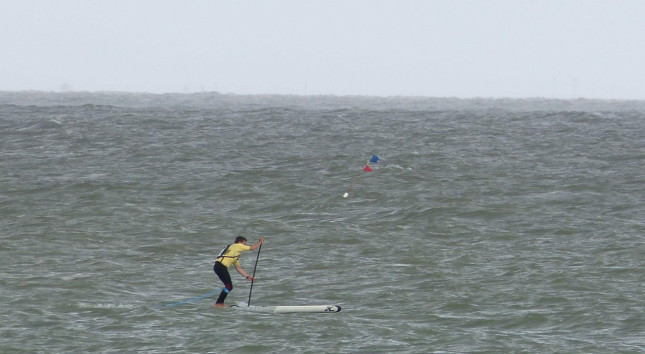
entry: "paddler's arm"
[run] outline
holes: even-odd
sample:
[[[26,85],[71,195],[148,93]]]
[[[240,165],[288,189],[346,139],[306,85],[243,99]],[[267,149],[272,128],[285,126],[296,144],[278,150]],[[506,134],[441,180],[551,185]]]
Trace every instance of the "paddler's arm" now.
[[[258,242],[255,244],[250,246],[250,250],[254,250],[258,248],[263,243],[264,239],[263,237],[260,237]]]
[[[246,278],[247,279],[251,281],[253,281],[253,277],[248,275],[242,268],[238,263],[234,263],[235,267],[237,271],[241,276]]]

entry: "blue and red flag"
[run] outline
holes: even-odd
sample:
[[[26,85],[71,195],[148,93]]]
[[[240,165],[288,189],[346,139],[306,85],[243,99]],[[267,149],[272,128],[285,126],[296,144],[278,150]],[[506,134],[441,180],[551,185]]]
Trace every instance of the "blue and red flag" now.
[[[380,159],[377,155],[373,154],[369,161],[368,161],[363,169],[363,170],[352,184],[347,192],[343,194],[343,198],[344,196],[345,198],[349,196],[349,194],[356,183],[357,183],[361,176],[363,172],[369,172],[373,171],[371,167],[368,165],[371,163],[378,163],[379,158]]]
[[[378,163],[378,161],[380,158],[376,155],[372,155],[372,156],[366,165],[363,170],[368,172],[373,171],[371,167],[370,168],[369,163]]]

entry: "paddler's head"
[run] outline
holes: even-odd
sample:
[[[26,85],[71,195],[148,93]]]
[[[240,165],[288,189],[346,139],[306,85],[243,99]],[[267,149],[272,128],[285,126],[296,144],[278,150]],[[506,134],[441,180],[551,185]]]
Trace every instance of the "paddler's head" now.
[[[247,239],[245,237],[241,236],[237,236],[235,240],[235,243],[246,243],[247,241]]]

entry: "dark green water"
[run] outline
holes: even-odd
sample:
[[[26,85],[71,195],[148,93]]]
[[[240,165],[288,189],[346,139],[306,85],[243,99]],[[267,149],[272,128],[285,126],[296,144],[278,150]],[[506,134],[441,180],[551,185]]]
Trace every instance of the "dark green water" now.
[[[212,94],[177,95],[0,93],[0,352],[252,352],[327,353],[382,352],[645,352],[645,260],[645,105],[641,102],[587,101],[411,99],[402,98],[225,96]],[[254,305],[342,304],[343,311],[335,314],[263,314],[213,309],[214,297],[162,310],[154,305],[192,298],[222,287],[212,270],[213,257],[239,233],[253,241],[265,236],[253,289]],[[249,283],[232,271],[235,288],[226,301],[231,304],[248,300]],[[374,153],[382,158],[354,187],[349,198],[342,197]],[[255,253],[242,255],[242,267],[252,272]]]

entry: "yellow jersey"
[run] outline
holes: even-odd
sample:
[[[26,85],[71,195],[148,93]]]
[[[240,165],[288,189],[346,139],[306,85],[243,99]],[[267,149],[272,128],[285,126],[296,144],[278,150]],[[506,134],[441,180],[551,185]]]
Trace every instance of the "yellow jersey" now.
[[[234,264],[239,265],[239,257],[242,251],[250,251],[250,246],[239,243],[229,244],[225,249],[223,249],[215,260],[221,263],[228,268],[230,265]]]

